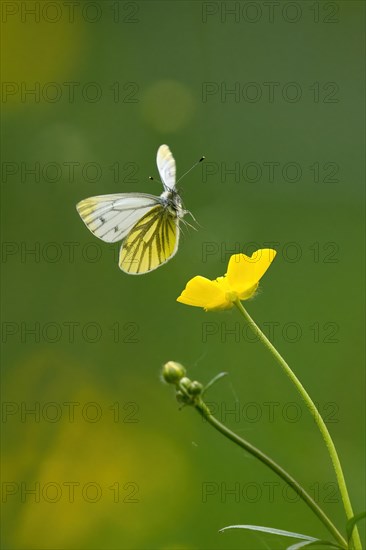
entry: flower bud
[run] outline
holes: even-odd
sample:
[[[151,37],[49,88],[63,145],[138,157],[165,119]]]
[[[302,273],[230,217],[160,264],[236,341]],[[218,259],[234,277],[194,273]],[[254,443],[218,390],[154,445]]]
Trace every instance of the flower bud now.
[[[185,376],[186,372],[185,368],[179,363],[172,361],[168,361],[163,367],[162,376],[166,383],[173,384],[177,384]]]
[[[203,390],[203,386],[200,382],[196,381],[193,381],[190,386],[189,391],[189,393],[193,396],[199,395],[201,394]]]

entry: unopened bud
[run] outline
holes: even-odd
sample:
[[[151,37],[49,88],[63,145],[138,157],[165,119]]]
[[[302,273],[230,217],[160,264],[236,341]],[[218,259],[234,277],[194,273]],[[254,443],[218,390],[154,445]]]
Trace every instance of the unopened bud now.
[[[168,361],[163,367],[162,376],[166,383],[173,384],[177,384],[185,376],[186,372],[185,368],[179,363],[172,361]]]
[[[193,381],[190,386],[189,391],[192,396],[195,395],[199,395],[201,394],[203,390],[203,386],[200,382],[196,381]]]

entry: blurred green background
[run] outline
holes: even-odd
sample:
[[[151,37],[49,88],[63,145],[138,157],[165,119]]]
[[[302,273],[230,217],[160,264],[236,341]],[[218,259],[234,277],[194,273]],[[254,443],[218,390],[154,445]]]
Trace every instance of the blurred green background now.
[[[266,525],[327,538],[322,524],[267,470],[217,434],[190,409],[179,410],[173,390],[160,381],[161,366],[170,359],[184,363],[191,378],[206,382],[223,370],[229,373],[207,396],[219,418],[290,470],[343,530],[344,517],[332,467],[320,435],[294,389],[260,343],[251,342],[236,311],[207,313],[175,302],[190,277],[199,274],[213,278],[224,273],[231,251],[251,251],[270,243],[279,253],[248,310],[278,347],[320,407],[339,451],[356,513],[364,510],[364,317],[363,210],[364,148],[364,2],[223,2],[164,1],[106,2],[2,2],[3,37],[2,310],[3,386],[2,549],[243,549],[286,548],[286,541],[237,531],[218,534],[220,527],[240,523]],[[162,142],[169,145],[176,159],[179,176],[204,154],[207,159],[181,182],[183,201],[199,222],[199,231],[184,230],[177,256],[164,267],[140,278],[126,275],[117,268],[118,245],[107,245],[89,233],[74,209],[78,200],[98,194],[136,191],[161,194],[160,184],[147,179],[156,174],[155,153]]]

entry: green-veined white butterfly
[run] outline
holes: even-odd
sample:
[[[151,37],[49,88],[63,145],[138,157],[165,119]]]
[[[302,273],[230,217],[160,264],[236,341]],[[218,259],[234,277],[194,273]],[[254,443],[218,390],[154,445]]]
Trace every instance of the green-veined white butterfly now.
[[[147,273],[159,267],[171,259],[177,252],[179,241],[179,222],[187,212],[184,208],[176,187],[176,164],[168,145],[160,145],[157,154],[157,165],[164,188],[163,193],[159,196],[141,193],[127,193],[103,195],[88,198],[78,203],[76,207],[79,214],[90,231],[98,238],[109,243],[123,240],[119,254],[119,267],[125,272],[131,274],[142,274]]]

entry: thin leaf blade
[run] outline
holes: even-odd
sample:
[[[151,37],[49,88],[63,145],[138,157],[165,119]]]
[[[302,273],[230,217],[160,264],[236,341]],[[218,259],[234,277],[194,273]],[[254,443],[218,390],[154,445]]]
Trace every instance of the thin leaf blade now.
[[[349,520],[348,521],[346,526],[346,530],[348,538],[348,540],[350,540],[352,536],[353,530],[355,527],[357,522],[366,517],[366,511],[365,511],[358,514],[357,514]]]
[[[223,528],[218,531],[221,532],[231,529],[241,529],[253,531],[257,531],[269,534],[271,534],[304,540],[309,543],[318,541],[319,539],[306,535],[302,534],[274,528],[270,527],[261,526],[253,525],[234,525],[228,526]]]
[[[297,543],[296,543],[287,548],[286,550],[298,550],[302,548],[311,544],[313,544],[313,541],[302,541]]]
[[[333,548],[342,549],[342,547],[336,543],[330,541],[322,540],[319,539],[315,541],[301,541],[300,543],[296,543],[287,548],[286,550],[297,550],[305,547],[310,548],[308,547],[326,546],[329,548]]]

